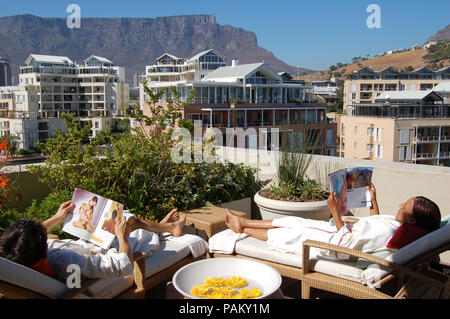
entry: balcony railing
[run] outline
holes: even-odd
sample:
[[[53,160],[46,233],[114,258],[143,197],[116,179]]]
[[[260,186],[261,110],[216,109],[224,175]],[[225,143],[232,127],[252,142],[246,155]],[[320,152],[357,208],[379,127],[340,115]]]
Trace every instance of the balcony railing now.
[[[450,141],[450,136],[440,136],[442,137],[436,136],[427,136],[423,137],[423,136],[421,137],[416,137],[415,140],[416,143],[430,143],[446,141]]]
[[[420,153],[416,154],[415,159],[418,160],[436,159],[439,158],[450,158],[450,152],[441,152],[439,153]]]

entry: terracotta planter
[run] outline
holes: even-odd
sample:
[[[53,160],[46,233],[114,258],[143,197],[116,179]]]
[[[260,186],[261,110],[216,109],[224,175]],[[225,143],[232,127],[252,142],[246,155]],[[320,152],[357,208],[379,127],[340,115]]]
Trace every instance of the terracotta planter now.
[[[331,214],[327,204],[327,200],[312,202],[293,202],[276,200],[270,199],[260,196],[258,192],[254,197],[254,201],[259,207],[261,216],[263,220],[272,220],[278,218],[289,216],[294,216],[311,219],[329,221]]]

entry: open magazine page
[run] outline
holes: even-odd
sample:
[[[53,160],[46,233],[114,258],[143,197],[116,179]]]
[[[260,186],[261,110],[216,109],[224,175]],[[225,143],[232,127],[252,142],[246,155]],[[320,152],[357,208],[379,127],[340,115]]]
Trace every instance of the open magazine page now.
[[[81,189],[75,189],[72,200],[75,206],[73,212],[69,214],[66,219],[62,230],[72,235],[93,243],[98,245],[107,250],[114,239],[114,225],[110,218],[114,215],[119,220],[122,216],[123,206],[113,201],[107,199],[103,197]],[[115,209],[116,213],[112,214]]]
[[[336,198],[338,202],[338,211],[340,216],[344,216],[348,213],[347,202],[347,198],[346,175],[346,171],[347,170],[343,169],[328,175],[331,182],[332,189],[336,194]]]
[[[109,199],[103,211],[97,228],[92,239],[93,242],[100,246],[104,249],[109,249],[109,248],[115,237],[115,227],[116,223],[119,223],[122,218],[123,210],[123,205]]]
[[[347,189],[347,208],[349,209],[361,207],[370,207],[372,203],[371,202],[370,192],[367,190],[367,186],[370,186],[373,172],[373,167],[358,167],[356,168],[348,168],[346,177]]]

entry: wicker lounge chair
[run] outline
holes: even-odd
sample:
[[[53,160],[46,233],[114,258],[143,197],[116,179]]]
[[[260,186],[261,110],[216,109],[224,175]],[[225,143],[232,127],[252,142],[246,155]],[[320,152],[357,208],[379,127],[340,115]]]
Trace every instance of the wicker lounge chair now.
[[[276,269],[281,275],[302,281],[302,298],[310,298],[310,289],[314,288],[354,298],[379,298],[383,299],[413,297],[417,289],[412,286],[424,283],[436,288],[432,297],[447,298],[449,291],[449,275],[430,268],[430,263],[436,261],[440,253],[447,251],[450,247],[450,231],[449,216],[443,222],[440,229],[423,237],[391,254],[383,258],[353,250],[324,243],[306,240],[303,244],[303,259],[298,255],[281,253],[268,249],[266,243],[253,238],[248,238],[237,242],[235,255],[214,254],[214,257],[235,257],[255,259],[270,265]],[[326,249],[347,254],[354,257],[349,261],[337,261],[309,258],[309,251],[311,247]],[[394,285],[394,292],[390,290]]]
[[[134,276],[86,280],[80,289],[68,289],[65,284],[31,269],[0,257],[0,298],[21,299],[35,298],[40,299],[71,299],[108,299],[112,298],[125,299],[145,298],[146,292],[150,289],[171,278],[179,268],[202,257],[193,258],[187,244],[168,241],[162,241],[158,250],[149,256],[139,253],[134,254]]]

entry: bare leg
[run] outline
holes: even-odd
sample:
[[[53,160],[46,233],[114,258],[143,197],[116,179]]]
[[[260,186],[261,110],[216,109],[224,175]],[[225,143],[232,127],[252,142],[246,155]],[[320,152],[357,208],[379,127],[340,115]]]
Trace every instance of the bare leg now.
[[[158,223],[153,223],[148,221],[144,221],[139,219],[132,216],[128,219],[129,231],[131,232],[137,229],[143,229],[151,232],[158,233],[167,232],[171,233],[174,237],[178,237],[182,235],[183,228],[186,220],[186,214],[180,214],[178,219],[174,222]]]
[[[231,211],[227,209],[227,213],[225,219],[226,225],[232,230],[237,233],[244,233],[246,229],[260,229],[265,230],[274,228],[271,220],[254,220],[239,216],[234,215]]]
[[[267,241],[268,237],[267,232],[268,234],[268,229],[249,228],[244,228],[244,233],[252,237],[263,241]]]

